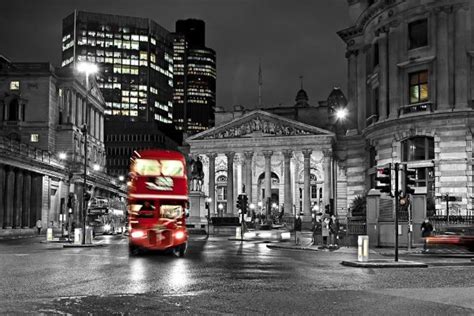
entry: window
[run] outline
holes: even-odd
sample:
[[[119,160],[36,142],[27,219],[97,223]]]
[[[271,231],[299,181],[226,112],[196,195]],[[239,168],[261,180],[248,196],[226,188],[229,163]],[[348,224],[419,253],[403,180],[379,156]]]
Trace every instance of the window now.
[[[423,19],[421,20],[415,21],[408,24],[409,40],[409,49],[412,49],[420,47],[427,46],[428,44],[428,26],[427,19]]]
[[[19,81],[11,81],[10,84],[10,90],[14,91],[15,90],[19,90],[20,87],[19,86],[20,82],[19,84]]]
[[[8,121],[18,121],[19,119],[19,104],[18,99],[14,98],[16,99],[11,100],[8,107],[8,115],[7,117]]]
[[[379,65],[379,44],[377,41],[373,46],[373,67],[377,67],[375,66]]]
[[[39,134],[31,134],[30,139],[31,142],[39,142]]]
[[[427,160],[434,159],[434,141],[433,137],[416,136],[418,137],[413,137],[406,140],[402,142],[402,157],[403,161],[408,161]]]
[[[412,104],[428,101],[429,97],[428,86],[428,71],[425,70],[409,74],[409,103]]]

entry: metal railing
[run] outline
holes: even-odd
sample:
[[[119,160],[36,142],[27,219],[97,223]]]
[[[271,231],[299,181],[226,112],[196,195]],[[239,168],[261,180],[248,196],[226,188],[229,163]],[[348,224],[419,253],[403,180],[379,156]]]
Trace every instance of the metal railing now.
[[[474,227],[474,215],[434,215],[429,217],[429,220],[432,224],[436,231],[441,232],[445,230],[449,227],[471,226]]]
[[[56,160],[54,156],[49,152],[30,145],[25,143],[22,143],[16,140],[2,136],[4,137],[0,137],[0,153],[6,153],[18,155],[26,158],[30,158],[40,162],[45,162],[43,163],[51,164],[51,162]]]
[[[399,117],[401,115],[414,113],[423,112],[433,112],[434,108],[433,103],[431,102],[424,102],[420,103],[412,104],[401,106],[398,110]]]

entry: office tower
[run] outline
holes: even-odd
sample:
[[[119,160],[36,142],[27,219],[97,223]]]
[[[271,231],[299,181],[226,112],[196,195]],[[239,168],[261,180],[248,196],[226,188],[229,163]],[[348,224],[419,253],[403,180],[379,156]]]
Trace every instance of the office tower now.
[[[97,81],[106,102],[105,142],[108,155],[107,165],[111,174],[126,175],[128,168],[128,153],[136,149],[153,148],[163,148],[169,141],[166,136],[170,136],[177,140],[173,125],[173,45],[171,33],[152,20],[142,18],[76,11],[63,19],[62,58],[62,67],[74,66],[83,60],[97,64],[100,70]],[[140,148],[132,142],[122,143],[124,131],[140,140]],[[117,153],[122,155],[117,159]]]
[[[174,110],[173,117],[177,130],[182,130],[184,134],[191,135],[206,130],[214,125],[214,110],[216,102],[216,56],[215,51],[209,48],[205,47],[205,25],[204,21],[194,19],[178,20],[176,26],[176,33],[173,40],[174,54]],[[183,104],[187,104],[186,108]]]

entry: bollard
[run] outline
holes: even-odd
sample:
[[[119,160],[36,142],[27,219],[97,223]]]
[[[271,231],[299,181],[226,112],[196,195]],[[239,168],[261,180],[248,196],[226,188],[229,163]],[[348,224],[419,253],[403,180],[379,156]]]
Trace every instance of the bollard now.
[[[361,235],[359,236],[358,237],[358,261],[361,262],[366,262],[368,261],[369,253],[369,237],[366,235]]]
[[[53,229],[51,228],[47,228],[47,232],[46,237],[47,237],[47,241],[53,241]]]
[[[82,229],[80,228],[75,228],[74,231],[74,244],[81,244],[82,240]]]
[[[236,233],[235,238],[236,238],[240,239],[241,237],[241,227],[236,227]]]

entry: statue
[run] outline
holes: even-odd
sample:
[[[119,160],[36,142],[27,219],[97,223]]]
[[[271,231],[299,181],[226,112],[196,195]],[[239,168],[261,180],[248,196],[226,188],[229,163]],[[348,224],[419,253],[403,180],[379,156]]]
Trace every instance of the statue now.
[[[191,176],[190,177],[191,190],[194,191],[200,191],[202,190],[203,180],[204,178],[203,165],[201,161],[199,155],[196,160],[192,159],[190,163]]]

